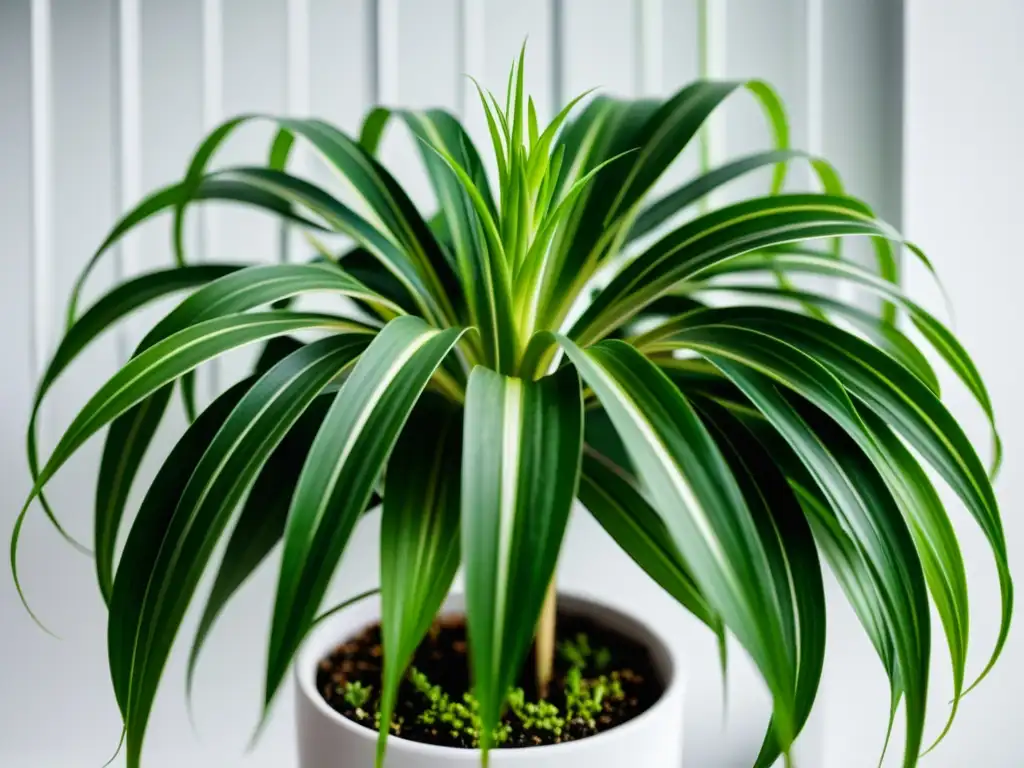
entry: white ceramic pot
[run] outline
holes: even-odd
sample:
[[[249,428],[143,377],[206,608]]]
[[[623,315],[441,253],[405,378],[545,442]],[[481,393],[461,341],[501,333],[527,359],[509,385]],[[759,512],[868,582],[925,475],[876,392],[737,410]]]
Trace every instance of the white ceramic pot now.
[[[588,598],[560,594],[560,604],[567,609],[589,617],[636,640],[648,648],[656,668],[666,683],[665,693],[653,707],[631,721],[596,736],[565,744],[493,751],[490,760],[491,766],[529,768],[679,768],[682,764],[683,745],[682,734],[684,699],[684,682],[679,658],[673,656],[667,643],[643,622]],[[354,723],[330,708],[315,687],[318,663],[338,645],[380,618],[380,604],[377,598],[364,600],[326,621],[313,632],[301,650],[295,670],[296,676],[299,768],[374,768],[377,732]],[[426,745],[392,736],[389,741],[385,768],[443,768],[480,766],[478,751]],[[461,615],[464,606],[462,595],[451,595],[441,613]]]

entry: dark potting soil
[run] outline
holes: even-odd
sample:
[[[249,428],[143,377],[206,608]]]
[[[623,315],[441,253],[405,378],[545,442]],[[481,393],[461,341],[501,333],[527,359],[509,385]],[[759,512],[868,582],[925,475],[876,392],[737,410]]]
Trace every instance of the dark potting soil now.
[[[566,742],[591,736],[625,723],[653,706],[664,692],[664,684],[657,673],[646,647],[587,618],[560,612],[557,625],[558,648],[554,676],[544,708],[539,711],[533,651],[529,655],[517,685],[523,690],[517,706],[506,706],[498,748],[525,747]],[[391,731],[402,738],[440,746],[471,748],[478,746],[478,732],[471,727],[472,717],[463,718],[473,705],[471,697],[464,698],[470,689],[466,628],[462,617],[436,621],[415,654],[410,673],[402,681]],[[348,718],[371,729],[379,727],[377,712],[381,676],[382,654],[380,627],[377,623],[337,647],[331,655],[321,661],[317,675],[317,688],[331,707]],[[427,693],[427,682],[447,695],[447,715],[438,716],[437,692]],[[580,714],[579,691],[586,693],[590,709]]]

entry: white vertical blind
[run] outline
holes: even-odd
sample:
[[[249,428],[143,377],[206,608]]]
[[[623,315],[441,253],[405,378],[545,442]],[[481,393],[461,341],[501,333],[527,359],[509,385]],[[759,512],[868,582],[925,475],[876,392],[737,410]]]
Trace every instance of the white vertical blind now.
[[[823,52],[824,38],[823,19],[824,15],[823,0],[806,0],[804,17],[806,37],[804,43],[806,54],[806,90],[805,94],[807,115],[806,120],[806,150],[814,154],[820,154],[822,150],[823,136],[823,87],[824,77]]]
[[[117,112],[116,129],[113,134],[115,163],[118,173],[114,182],[114,203],[117,210],[126,210],[142,196],[142,134],[140,102],[142,73],[140,43],[141,33],[140,0],[119,0],[115,12],[117,21],[116,34],[117,46],[116,69],[117,76],[112,96]],[[120,274],[132,274],[138,271],[137,248],[138,240],[129,238],[121,245]],[[126,358],[126,351],[121,347],[122,359]]]
[[[89,0],[3,0],[0,4],[0,219],[6,248],[0,292],[13,331],[6,343],[10,370],[0,380],[5,422],[0,452],[5,478],[26,478],[20,435],[31,389],[63,326],[64,303],[78,271],[118,215],[145,192],[179,177],[202,134],[230,114],[252,111],[320,116],[353,133],[370,105],[441,106],[465,117],[471,134],[485,151],[489,142],[469,74],[503,97],[509,67],[526,39],[528,47],[526,86],[544,120],[571,96],[595,86],[615,96],[668,94],[699,75],[699,0]],[[891,0],[707,0],[710,75],[733,78],[760,77],[775,83],[789,106],[793,144],[822,152],[836,163],[853,193],[864,197],[897,225],[900,217],[901,1]],[[106,727],[117,727],[103,668],[102,612],[89,585],[89,564],[68,564],[44,525],[33,522],[26,531],[26,579],[51,614],[87,636],[88,664],[57,713],[63,725],[77,712],[96,711]],[[215,206],[191,212],[186,240],[193,258],[270,262],[281,257],[278,225],[252,212]],[[23,765],[18,749],[34,749],[41,731],[31,724],[53,719],[48,698],[34,693],[41,681],[56,686],[42,662],[15,666],[8,659],[33,658],[37,634],[29,626],[12,633],[13,649],[0,664],[0,677],[24,705],[0,718],[0,764]],[[56,390],[45,416],[50,440],[75,412],[164,308],[156,308],[102,341]],[[89,282],[87,302],[123,274],[170,264],[169,227],[166,219],[125,240],[118,253]],[[714,160],[765,147],[766,135],[754,100],[738,97],[726,107],[713,134]],[[97,449],[83,453],[58,479],[52,492],[58,508],[70,511],[72,530],[86,539]],[[722,758],[718,716],[694,710],[698,724],[690,756],[696,765],[723,764],[755,748],[760,735],[744,718],[731,720],[735,753]],[[396,129],[384,140],[383,157],[424,207],[434,204],[413,144]],[[117,736],[82,722],[70,729],[69,764],[102,764]],[[219,164],[264,160],[273,129],[260,124],[242,129],[218,154]],[[158,749],[179,749],[202,766],[203,747],[193,743],[183,710],[174,702],[154,738]],[[339,181],[308,152],[299,151],[292,168],[338,190]],[[761,718],[764,697],[744,702],[749,679],[741,677],[733,687],[734,709]],[[697,153],[690,151],[672,168],[663,184],[677,182],[697,168]],[[242,353],[225,360],[218,377],[225,382],[245,369],[251,356]],[[739,181],[724,198],[765,190],[764,175]],[[588,564],[568,554],[565,578],[581,579]],[[701,669],[693,677],[715,703],[714,675]],[[5,618],[18,612],[5,579],[0,601]],[[264,625],[238,616],[235,625],[260,640]],[[248,734],[248,720],[231,731],[237,756]],[[699,659],[714,649],[686,635]],[[290,257],[301,258],[302,240],[290,237]],[[576,535],[595,547],[597,532],[586,530]],[[172,437],[168,433],[153,454],[157,461]],[[805,184],[810,176],[797,168],[793,184]],[[18,501],[4,491],[8,509]],[[76,601],[69,619],[65,603]]]
[[[79,272],[103,238],[118,211],[121,157],[118,99],[119,17],[117,0],[97,0],[89,5],[71,0],[51,0],[49,55],[52,108],[47,134],[53,141],[47,154],[52,160],[49,177],[52,192],[41,203],[51,207],[42,215],[50,230],[41,236],[51,245],[45,308],[48,326],[47,350],[52,352],[64,327],[64,303]],[[118,362],[124,339],[119,330],[100,338],[85,354],[75,376],[57,382],[47,412],[43,449],[49,450],[59,429],[69,423],[83,403],[81,393],[96,389]],[[100,445],[92,443],[73,459],[51,486],[51,498],[58,509],[77,510],[85,492],[90,495]],[[86,304],[97,298],[121,271],[121,253],[131,244],[127,239],[87,285],[82,299]],[[87,515],[77,515],[69,523],[75,533],[87,541],[90,536]]]
[[[223,25],[222,0],[190,0],[200,4],[200,82],[198,89],[201,99],[201,119],[204,133],[213,129],[223,118],[224,97],[223,92]],[[219,242],[218,220],[215,211],[205,208],[192,213],[195,223],[189,231],[193,237],[190,241],[198,260],[208,260],[212,244]],[[212,398],[219,389],[218,363],[214,362],[209,367],[207,394]],[[193,84],[191,94],[198,88]],[[196,41],[193,33],[191,40]]]
[[[637,17],[634,28],[637,36],[634,52],[638,59],[634,70],[636,78],[634,92],[640,96],[657,96],[662,94],[664,90],[663,82],[665,70],[664,55],[664,40],[662,36],[665,22],[665,0],[648,0],[634,4],[634,11]]]
[[[637,34],[637,15],[630,0],[563,0],[563,21],[561,45],[563,50],[563,73],[564,77],[562,99],[566,100],[585,90],[596,87],[609,94],[624,96],[634,95],[638,75]]]
[[[0,231],[3,235],[4,256],[0,257],[0,298],[5,326],[5,371],[0,388],[4,406],[0,411],[0,450],[6,482],[0,484],[0,503],[7,512],[3,519],[12,521],[12,511],[20,508],[25,485],[25,463],[22,457],[25,414],[31,403],[32,386],[49,353],[48,297],[50,240],[48,220],[50,185],[49,90],[49,7],[26,0],[0,3],[0,104]],[[0,590],[0,613],[4,618],[5,646],[16,652],[41,646],[39,630],[29,621],[11,620],[19,606],[13,587]],[[42,738],[45,733],[21,717],[25,707],[40,709],[42,697],[28,690],[23,697],[0,696],[0,720],[18,724],[18,739]],[[14,663],[29,678],[43,674],[47,661],[20,655]],[[14,682],[4,662],[0,661],[0,673],[7,688]],[[33,536],[44,530],[44,526],[26,523],[26,535]],[[8,742],[7,727],[0,725],[0,745]],[[12,763],[4,747],[0,747],[0,761]],[[46,254],[46,259],[32,260],[32,252]],[[40,568],[25,577],[41,575]]]
[[[32,159],[31,178],[24,180],[32,191],[32,248],[27,250],[32,265],[33,285],[33,336],[34,356],[33,367],[37,373],[41,373],[49,352],[50,328],[52,237],[52,115],[51,14],[48,0],[31,0],[30,34],[21,38],[30,40],[29,80],[31,84],[29,108],[30,114],[30,131],[22,140],[27,141]],[[18,33],[17,20],[12,19],[11,24],[4,26],[14,38]],[[16,51],[13,39],[6,49]],[[12,119],[19,113],[12,109],[9,113]],[[24,66],[5,71],[24,71]],[[14,143],[8,143],[8,147],[14,150]],[[7,13],[14,14],[12,5]],[[10,78],[11,85],[17,82]]]
[[[806,19],[810,3],[763,3],[758,0],[729,0],[724,25],[728,48],[723,63],[723,74],[730,79],[758,78],[770,82],[778,91],[785,102],[790,123],[791,141],[794,146],[805,147],[808,133],[807,93],[809,72],[806,39]],[[725,149],[729,156],[765,150],[766,123],[759,106],[753,98],[745,95],[732,99],[722,110]],[[732,184],[729,197],[734,199],[764,193],[769,187],[773,169],[768,168]],[[806,189],[810,180],[804,163],[792,163],[793,186]],[[775,40],[775,45],[764,45],[766,39]]]

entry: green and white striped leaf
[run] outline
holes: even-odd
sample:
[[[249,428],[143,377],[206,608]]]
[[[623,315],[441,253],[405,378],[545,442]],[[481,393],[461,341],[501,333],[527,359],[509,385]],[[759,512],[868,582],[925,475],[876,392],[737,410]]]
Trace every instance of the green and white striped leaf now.
[[[462,498],[462,556],[466,579],[466,613],[475,695],[480,706],[482,750],[487,753],[505,701],[531,643],[551,581],[571,507],[577,491],[583,440],[583,404],[578,375],[570,368],[535,382],[505,376],[478,366],[471,372],[466,395],[463,446]]]
[[[731,412],[754,434],[784,472],[806,515],[821,553],[825,557],[876,651],[890,682],[890,714],[883,755],[887,750],[903,690],[897,667],[896,641],[886,619],[888,599],[879,586],[874,567],[843,528],[840,518],[797,455],[786,441],[763,416],[755,411],[736,410],[729,406]]]
[[[381,560],[382,638],[385,657],[379,710],[382,723],[390,723],[400,684],[416,649],[426,634],[450,588],[460,562],[459,528],[462,450],[462,413],[440,399],[425,394],[413,411],[391,455],[392,475],[390,482],[385,476],[385,497],[381,522],[380,554]],[[389,729],[382,727],[378,743],[377,765],[382,766]]]
[[[906,517],[932,593],[946,629],[954,670],[954,698],[958,698],[962,689],[966,644],[966,585],[963,564],[950,523],[923,473],[889,432],[889,452],[880,452],[875,441],[884,437],[885,424],[878,422],[872,431],[861,421],[847,398],[819,365],[794,348],[780,344],[769,336],[726,326],[710,326],[685,332],[695,348],[725,370],[737,384],[743,385],[734,367],[726,368],[720,357],[708,352],[718,352],[725,358],[764,372],[806,397],[827,413],[859,444],[874,464],[879,467],[902,514]],[[747,382],[747,395],[757,385]],[[919,747],[920,729],[910,737],[917,739]],[[898,466],[901,471],[891,472],[890,465]],[[757,405],[764,411],[766,406],[761,402]]]
[[[38,442],[38,418],[43,401],[53,384],[93,341],[124,318],[149,303],[165,296],[204,284],[237,270],[238,266],[228,265],[204,264],[148,273],[122,283],[97,301],[79,318],[70,325],[44,372],[37,387],[26,433],[27,455],[33,483],[38,479],[39,467]],[[47,515],[64,537],[71,541],[48,504],[44,494],[40,493],[40,503]]]
[[[73,287],[68,303],[66,324],[69,330],[78,317],[78,305],[87,280],[106,255],[112,253],[111,248],[126,234],[155,216],[172,209],[181,201],[186,186],[182,183],[177,183],[157,190],[124,215],[111,231],[80,273]],[[233,202],[249,205],[313,230],[323,230],[322,225],[299,215],[287,200],[266,191],[222,177],[216,172],[202,179],[193,191],[193,199],[204,201]],[[184,254],[179,241],[174,265],[180,268],[185,266]],[[177,238],[183,238],[183,232],[176,233]]]
[[[1013,585],[1006,554],[1006,545],[997,501],[985,469],[959,424],[927,386],[885,354],[868,343],[832,325],[776,309],[755,307],[736,307],[706,312],[702,317],[705,323],[728,323],[758,328],[757,343],[773,337],[799,350],[828,369],[859,399],[887,423],[926,459],[961,498],[989,540],[1000,581],[1001,601],[1001,628],[991,658],[978,679],[983,678],[998,658],[1005,643],[1013,607]],[[708,333],[699,329],[683,331],[684,336]],[[748,354],[754,354],[756,343],[750,343]]]
[[[327,398],[321,396],[310,405],[267,460],[252,486],[228,542],[200,620],[190,652],[186,680],[186,692],[190,701],[196,666],[204,644],[217,619],[230,600],[262,563],[282,538],[290,502],[302,467],[328,406]]]
[[[883,421],[864,406],[857,407],[857,414],[864,423],[859,426],[840,411],[830,408],[816,390],[796,386],[795,380],[780,375],[777,365],[769,373],[820,405],[859,440],[886,475],[886,480],[896,497],[914,539],[931,595],[943,623],[953,668],[954,701],[943,736],[949,731],[962,692],[968,637],[969,616],[966,579],[963,562],[951,523],[926,475],[916,461]],[[755,417],[754,404],[730,407],[733,412],[767,449],[775,462],[784,472],[807,510],[818,541],[877,650],[893,682],[895,695],[900,693],[894,670],[893,643],[885,624],[883,599],[871,584],[870,572],[866,572],[854,544],[841,529],[830,511],[828,499],[815,490],[814,481],[800,465],[792,450],[762,417]],[[684,391],[692,391],[693,378],[679,379]],[[674,360],[669,371],[670,377],[677,370],[679,363]],[[709,395],[720,404],[724,402],[716,391]],[[758,337],[755,342],[762,347],[765,341]],[[700,383],[702,395],[708,388]]]
[[[435,109],[419,112],[401,110],[394,113],[403,120],[414,137],[437,200],[457,272],[463,287],[467,313],[459,320],[479,327],[481,337],[491,341],[483,347],[491,356],[490,364],[500,366],[501,353],[508,357],[514,354],[515,342],[509,321],[512,315],[506,265],[492,244],[488,243],[482,224],[484,220],[495,221],[498,215],[483,164],[471,139],[457,119],[445,111]],[[481,207],[479,214],[467,192],[467,188],[449,163],[454,163],[465,175],[465,182],[471,185]],[[374,114],[389,111],[379,107]]]
[[[712,285],[692,284],[686,288],[702,294],[721,292],[792,301],[815,307],[826,313],[821,319],[829,320],[827,312],[847,321],[877,346],[885,351],[902,365],[920,378],[936,395],[940,395],[940,386],[934,370],[925,356],[910,339],[894,325],[880,318],[877,314],[831,296],[797,289],[763,285],[742,285],[732,284]]]
[[[167,457],[147,491],[139,510],[138,519],[149,523],[134,525],[129,534],[119,565],[122,576],[115,583],[115,598],[119,604],[142,603],[148,587],[148,578],[180,498],[200,460],[235,407],[252,386],[254,379],[249,378],[238,383],[220,395],[189,426]],[[127,666],[131,659],[121,659],[122,654],[131,652],[136,639],[137,627],[123,621],[113,621],[113,613],[108,613],[107,641],[112,674],[115,655]],[[123,719],[127,711],[130,690],[126,680],[114,676],[114,692]]]
[[[17,550],[24,519],[32,503],[57,471],[92,435],[139,403],[199,365],[228,351],[251,343],[300,330],[322,329],[353,333],[367,333],[369,329],[338,317],[322,314],[285,312],[281,311],[228,316],[195,324],[150,347],[132,359],[93,396],[67,429],[39,474],[31,491],[15,522],[10,545],[10,559],[16,590],[27,608],[17,571]]]
[[[317,293],[332,293],[373,303],[393,311],[402,312],[397,306],[375,293],[336,265],[324,262],[312,264],[279,264],[255,266],[242,269],[216,280],[193,293],[154,326],[139,345],[136,355],[165,338],[195,323],[242,312],[283,301],[298,296]]]
[[[927,590],[914,542],[895,499],[882,476],[852,438],[822,417],[820,412],[802,411],[798,413],[766,376],[732,360],[716,356],[711,360],[737,384],[793,448],[872,567],[869,571],[883,600],[882,620],[889,628],[893,638],[896,680],[892,702],[894,709],[899,691],[905,692],[907,717],[904,766],[914,766],[921,746],[925,717],[930,637]],[[840,404],[845,398],[850,412],[854,409],[838,382],[816,363],[804,368],[806,381],[816,381]],[[802,389],[810,391],[810,383]]]
[[[857,410],[876,441],[882,460],[879,465],[887,468],[886,477],[899,501],[916,546],[931,596],[941,620],[946,638],[952,666],[953,699],[946,725],[932,746],[946,736],[953,723],[963,691],[969,635],[970,616],[965,566],[953,526],[928,476],[911,453],[883,420],[863,406]]]
[[[840,584],[881,660],[893,687],[892,707],[902,694],[897,674],[893,638],[885,619],[885,598],[878,588],[871,564],[843,528],[838,515],[799,456],[786,440],[752,404],[740,407],[715,399],[712,405],[724,405],[770,455],[783,473],[805,513],[818,546]],[[706,414],[706,399],[701,397],[697,399],[702,412]]]
[[[52,385],[93,341],[130,314],[152,302],[172,294],[200,286],[240,270],[240,265],[197,264],[146,273],[121,283],[87,309],[67,330],[41,377],[37,390],[35,405],[30,423],[34,424],[39,405]],[[30,445],[34,440],[30,429]]]
[[[722,165],[687,182],[648,205],[638,214],[628,234],[627,242],[639,239],[651,233],[667,221],[684,211],[717,189],[745,175],[770,165],[777,165],[796,158],[808,158],[807,152],[787,149],[776,149],[742,157]]]
[[[429,145],[462,187],[470,212],[474,242],[468,246],[470,259],[460,264],[465,284],[470,286],[470,306],[481,327],[481,338],[488,362],[498,370],[505,371],[513,369],[517,343],[516,327],[513,321],[512,294],[512,275],[515,253],[506,251],[501,237],[483,194],[469,175],[444,148]]]
[[[627,210],[640,200],[697,134],[701,127],[722,102],[738,89],[743,88],[749,91],[763,109],[771,131],[774,148],[780,150],[788,149],[789,139],[788,121],[781,101],[771,86],[762,81],[753,80],[745,82],[726,82],[698,81],[682,89],[661,104],[656,112],[643,127],[636,141],[642,149],[625,184],[618,193],[613,210]],[[781,191],[786,171],[785,164],[778,164],[773,182],[773,192]]]
[[[756,259],[744,257],[724,263],[720,271],[714,269],[711,274],[719,273],[733,275],[749,271],[761,272],[768,267],[790,274],[813,274],[850,281],[884,298],[892,305],[905,311],[915,327],[966,387],[982,409],[989,421],[993,439],[993,459],[990,474],[995,475],[1001,462],[1002,451],[1001,440],[996,426],[994,410],[984,381],[970,355],[951,331],[929,312],[911,300],[895,285],[852,263],[837,261],[828,255],[801,248],[799,253],[759,254]]]
[[[406,316],[391,321],[372,342],[336,396],[303,467],[290,508],[274,608],[265,689],[265,706],[271,702],[297,649],[316,616],[331,577],[355,523],[369,499],[395,441],[425,386],[464,332],[458,329],[434,330],[417,318]]]
[[[270,456],[254,482],[230,537],[209,595],[190,651],[186,681],[187,697],[191,700],[194,676],[199,657],[206,640],[216,621],[230,600],[262,563],[282,538],[291,501],[301,469],[329,406],[330,398],[326,395],[334,384],[333,380],[300,418]],[[268,360],[261,359],[257,365],[256,375],[261,375],[284,357],[285,353],[270,355],[265,354]],[[334,607],[336,612],[369,594],[365,593]],[[367,505],[367,511],[379,506],[380,498],[374,493]],[[301,345],[287,345],[286,352],[295,352]],[[274,342],[284,339],[275,339],[268,343],[268,352],[274,352]],[[327,617],[321,614],[317,621]]]
[[[451,322],[455,314],[441,288],[431,285],[432,278],[423,274],[423,268],[397,243],[375,224],[313,184],[275,169],[254,167],[221,170],[220,175],[229,175],[232,180],[277,194],[317,214],[332,228],[351,237],[376,258],[403,286],[416,303],[418,313],[435,323]]]
[[[128,768],[138,766],[145,732],[157,690],[177,630],[216,545],[239,501],[273,450],[324,387],[367,347],[363,334],[334,335],[304,347],[288,356],[259,379],[238,403],[205,452],[181,494],[158,551],[154,552],[142,601],[137,601],[138,586],[119,589],[120,578],[115,581],[110,620],[136,629],[121,632],[133,643],[111,645],[111,672],[125,719]],[[125,574],[124,579],[140,580],[138,570]],[[136,524],[153,527],[150,521],[140,519]]]
[[[95,493],[94,549],[96,574],[102,597],[109,608],[114,581],[114,562],[118,535],[133,483],[141,466],[145,453],[152,442],[169,404],[174,386],[168,385],[158,389],[111,423],[104,440]]]
[[[880,470],[906,518],[925,569],[933,595],[947,631],[954,671],[954,686],[957,697],[961,688],[967,641],[966,631],[967,623],[966,580],[963,563],[951,524],[922,470],[877,417],[868,425],[844,391],[837,392],[834,381],[816,361],[807,356],[801,349],[781,342],[767,332],[758,332],[736,327],[711,325],[684,331],[685,345],[700,352],[721,367],[721,358],[725,357],[768,375],[814,403],[854,440]],[[846,380],[839,372],[834,371],[841,382]]]
[[[613,204],[634,163],[628,161],[613,164],[602,177],[600,185],[588,185],[575,203],[573,213],[555,237],[539,280],[537,306],[538,328],[557,328],[597,266],[602,255],[612,246],[618,230],[606,225]],[[637,135],[658,106],[654,101],[622,101],[599,95],[568,125],[559,139],[556,150],[562,154],[560,174],[552,195],[554,201],[560,200],[576,181],[608,159],[638,148]],[[638,153],[629,156],[634,162]]]
[[[805,725],[814,705],[821,677],[825,653],[826,631],[825,594],[817,551],[811,529],[796,498],[772,456],[761,447],[754,436],[721,405],[704,403],[700,411],[736,478],[758,527],[766,550],[770,554],[777,593],[788,598],[796,620],[789,643],[797,676],[795,692],[795,733],[799,734]],[[770,768],[781,754],[782,748],[774,728],[770,724],[755,768]]]
[[[238,313],[300,295],[318,292],[329,292],[351,297],[361,297],[384,307],[393,306],[332,264],[279,264],[253,267],[234,271],[197,290],[160,321],[145,337],[136,351],[136,356],[169,336],[199,322]],[[105,440],[96,494],[96,564],[100,587],[105,599],[109,599],[114,549],[119,525],[136,474],[169,402],[172,387],[168,384],[113,421]]]
[[[577,343],[587,344],[601,338],[680,282],[729,258],[782,243],[844,235],[867,235],[896,238],[896,233],[874,218],[867,207],[853,199],[835,196],[802,194],[773,196],[746,201],[709,213],[683,225],[660,240],[624,267],[598,295],[574,326],[570,335]]]
[[[766,682],[774,700],[775,731],[782,751],[787,751],[796,733],[796,670],[785,638],[795,619],[776,590],[768,555],[745,500],[721,453],[687,401],[665,375],[631,346],[620,341],[606,341],[584,351],[562,336],[560,342],[586,383],[593,389],[626,446],[637,473],[673,539],[689,566],[708,602],[750,654]]]
[[[720,621],[708,604],[660,516],[643,496],[633,480],[602,456],[587,448],[584,452],[579,492],[580,501],[614,540],[651,578],[678,602],[703,623],[716,632],[724,631]]]
[[[422,217],[395,179],[357,142],[324,121],[312,119],[305,120],[253,114],[230,119],[213,132],[196,152],[184,179],[184,196],[176,212],[175,230],[180,233],[183,227],[184,213],[191,191],[201,184],[208,164],[225,139],[238,127],[254,120],[271,121],[280,128],[270,152],[270,168],[264,178],[270,178],[285,165],[296,135],[308,141],[322,158],[341,174],[372,213],[374,221],[368,227],[398,247],[398,258],[393,264],[411,265],[426,293],[418,298],[428,298],[440,309],[440,318],[457,319],[452,307],[461,303],[460,296],[449,293],[461,291],[458,279]],[[346,206],[319,190],[320,202],[335,212]],[[312,186],[281,173],[277,173],[278,184],[284,178],[293,180],[286,184],[293,190],[303,188],[308,192]],[[369,231],[359,223],[358,234],[369,235]],[[356,218],[366,222],[348,209],[350,223]]]
[[[543,328],[558,329],[571,307],[571,299],[579,294],[601,260],[617,251],[616,243],[627,236],[631,219],[648,191],[692,140],[713,111],[738,88],[745,87],[761,103],[771,128],[774,148],[782,151],[788,147],[788,125],[782,104],[772,89],[758,80],[745,83],[703,81],[692,84],[661,103],[647,100],[619,101],[599,96],[569,125],[559,143],[566,150],[558,187],[559,193],[572,179],[614,156],[637,149],[626,162],[614,164],[591,191],[581,199],[579,213],[565,229],[552,254],[552,264],[542,288]],[[785,163],[777,164],[773,192],[781,189],[785,173]]]
[[[16,533],[30,503],[57,471],[88,438],[136,404],[200,364],[225,352],[258,341],[304,329],[327,329],[366,334],[366,329],[343,319],[323,314],[278,311],[228,316],[198,323],[163,340],[133,358],[93,396],[67,429],[42,470],[19,518]],[[12,554],[17,539],[12,540]]]

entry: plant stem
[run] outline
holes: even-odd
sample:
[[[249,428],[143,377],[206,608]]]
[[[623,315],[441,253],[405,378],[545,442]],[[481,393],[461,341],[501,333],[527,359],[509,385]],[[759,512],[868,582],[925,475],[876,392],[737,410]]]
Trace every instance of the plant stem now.
[[[551,678],[552,680],[556,637],[557,607],[557,599],[556,580],[552,578],[540,617],[536,638],[536,669],[539,700],[547,699]]]

